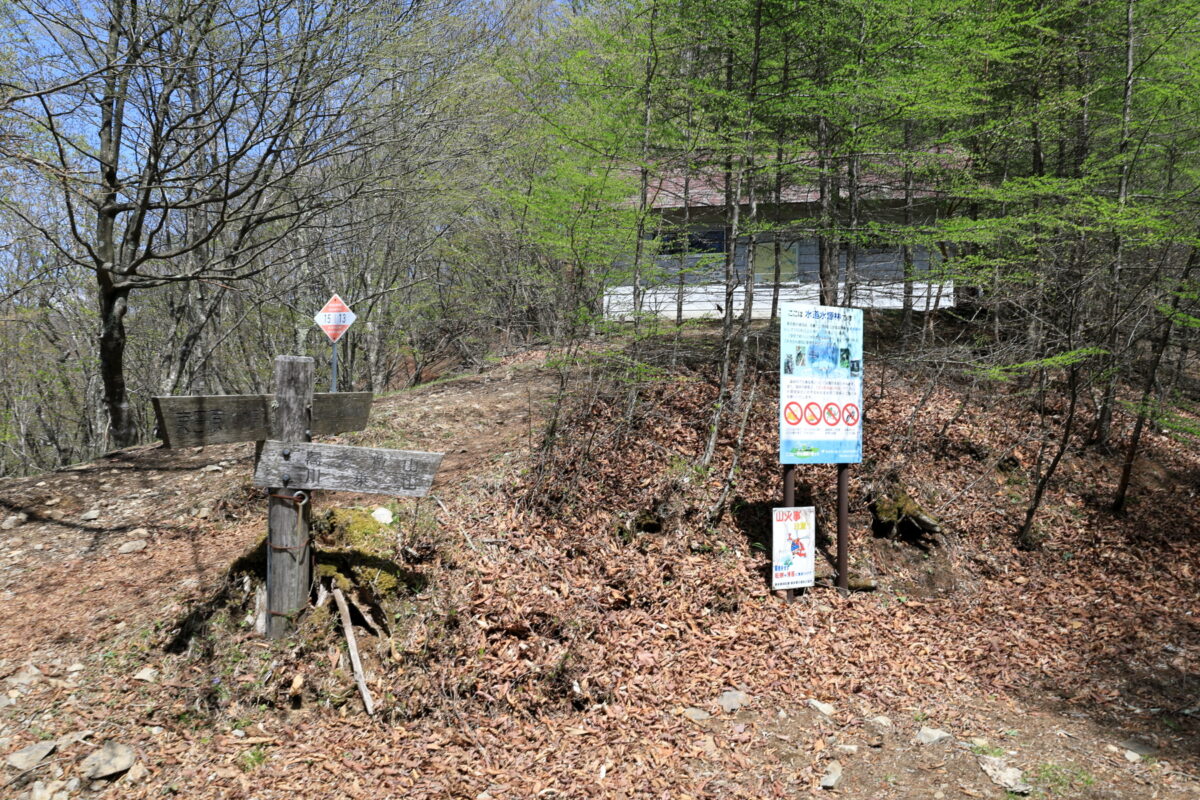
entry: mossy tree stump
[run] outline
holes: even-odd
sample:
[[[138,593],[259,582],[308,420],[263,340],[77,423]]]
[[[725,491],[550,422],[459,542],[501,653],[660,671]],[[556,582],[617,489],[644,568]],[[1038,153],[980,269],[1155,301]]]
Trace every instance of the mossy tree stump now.
[[[918,501],[914,499],[898,480],[891,480],[871,490],[868,507],[873,517],[872,526],[876,536],[914,541],[919,541],[928,538],[938,541],[943,533],[942,525],[933,515],[926,511]]]

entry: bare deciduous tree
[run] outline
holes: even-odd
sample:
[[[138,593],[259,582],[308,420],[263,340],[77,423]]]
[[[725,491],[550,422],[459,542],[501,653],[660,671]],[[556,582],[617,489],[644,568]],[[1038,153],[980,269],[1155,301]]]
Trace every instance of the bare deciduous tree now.
[[[392,8],[386,21],[359,5],[317,4],[291,0],[268,4],[241,1],[181,0],[159,4],[106,0],[95,5],[74,0],[18,0],[11,14],[28,63],[20,65],[31,84],[8,104],[44,146],[22,149],[19,162],[32,174],[53,184],[65,224],[50,224],[18,205],[9,205],[68,259],[95,274],[99,317],[99,361],[112,443],[122,447],[138,436],[126,383],[126,317],[133,292],[170,283],[203,281],[218,287],[260,273],[269,262],[260,257],[335,202],[342,202],[368,179],[352,166],[372,131],[374,92],[371,56],[411,9]]]

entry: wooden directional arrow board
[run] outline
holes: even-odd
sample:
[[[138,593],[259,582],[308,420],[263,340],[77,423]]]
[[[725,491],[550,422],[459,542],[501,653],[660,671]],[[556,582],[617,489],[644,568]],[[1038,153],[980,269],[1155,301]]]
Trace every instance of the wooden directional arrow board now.
[[[169,396],[153,398],[159,432],[166,447],[170,448],[265,440],[270,436],[271,395],[222,395],[218,396]],[[313,393],[311,435],[324,435],[342,432],[361,430],[367,426],[373,397],[371,392],[351,393]]]
[[[321,444],[266,441],[252,482],[257,486],[282,487],[286,490],[338,490],[398,496],[423,496],[428,492],[444,454]]]

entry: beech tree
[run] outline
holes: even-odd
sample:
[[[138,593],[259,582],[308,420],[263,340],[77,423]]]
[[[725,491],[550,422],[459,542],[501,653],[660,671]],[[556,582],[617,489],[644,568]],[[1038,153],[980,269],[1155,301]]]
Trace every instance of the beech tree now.
[[[139,291],[172,283],[203,282],[216,288],[261,273],[270,262],[263,258],[333,203],[342,202],[367,180],[354,169],[363,142],[371,133],[374,72],[369,67],[372,51],[403,22],[409,8],[390,9],[388,19],[370,15],[368,5],[322,4],[291,0],[268,4],[190,0],[145,5],[132,0],[104,0],[100,3],[18,0],[10,10],[10,24],[21,47],[20,71],[28,82],[9,105],[41,146],[18,153],[20,168],[53,188],[61,226],[15,202],[7,205],[70,261],[94,274],[98,312],[98,360],[112,444],[126,447],[139,435],[126,382],[126,317]]]

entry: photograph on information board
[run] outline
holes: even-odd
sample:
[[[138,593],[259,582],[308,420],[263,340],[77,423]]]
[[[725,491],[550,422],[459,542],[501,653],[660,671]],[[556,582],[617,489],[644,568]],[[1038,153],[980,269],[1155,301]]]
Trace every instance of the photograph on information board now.
[[[862,418],[863,334],[862,311],[858,309],[784,303],[781,309],[780,349],[780,459],[783,464],[816,464],[859,463],[862,458],[861,422]]]

